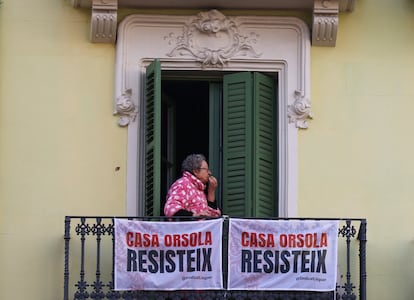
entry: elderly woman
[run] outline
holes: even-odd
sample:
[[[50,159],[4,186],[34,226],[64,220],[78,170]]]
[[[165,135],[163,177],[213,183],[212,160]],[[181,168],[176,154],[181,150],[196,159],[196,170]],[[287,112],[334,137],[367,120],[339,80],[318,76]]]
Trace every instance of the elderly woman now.
[[[164,214],[167,216],[207,216],[216,217],[221,215],[221,211],[217,208],[217,204],[215,200],[215,190],[217,187],[217,182],[216,178],[212,176],[205,158],[202,154],[191,154],[182,162],[182,177],[173,183],[169,190],[164,208]],[[206,186],[208,186],[207,191],[207,196],[205,192]]]

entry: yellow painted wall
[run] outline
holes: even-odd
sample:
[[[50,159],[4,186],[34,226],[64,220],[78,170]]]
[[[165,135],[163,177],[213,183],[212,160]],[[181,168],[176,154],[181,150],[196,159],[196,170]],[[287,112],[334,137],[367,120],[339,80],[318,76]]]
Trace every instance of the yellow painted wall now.
[[[63,223],[65,215],[125,215],[126,128],[117,127],[117,118],[112,115],[115,45],[93,44],[89,42],[90,10],[72,8],[68,0],[3,0],[0,14],[0,299],[29,299],[54,300],[63,298]],[[412,231],[414,162],[412,155],[414,149],[412,113],[414,109],[414,3],[407,0],[357,0],[355,12],[340,14],[337,46],[333,48],[311,47],[312,106],[314,120],[310,122],[310,128],[299,132],[299,215],[306,217],[366,217],[368,221],[368,299],[410,300],[414,292],[414,244]]]
[[[114,57],[115,45],[97,45],[89,42],[90,11],[77,10],[64,0],[5,0],[0,8],[0,299],[27,299],[50,300],[63,299],[63,239],[65,215],[124,215],[125,206],[126,129],[117,127],[117,119],[113,115]]]
[[[314,117],[308,130],[300,132],[299,141],[299,212],[301,216],[366,217],[368,222],[367,263],[368,299],[413,299],[414,289],[414,234],[413,229],[414,201],[414,158],[413,119],[414,101],[414,2],[402,0],[357,0],[355,12],[340,15],[337,45],[335,48],[311,48],[312,106]]]

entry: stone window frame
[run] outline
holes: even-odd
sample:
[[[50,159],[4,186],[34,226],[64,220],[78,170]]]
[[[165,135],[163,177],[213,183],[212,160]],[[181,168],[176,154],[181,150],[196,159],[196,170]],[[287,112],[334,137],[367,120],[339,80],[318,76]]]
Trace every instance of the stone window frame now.
[[[126,212],[128,216],[143,215],[144,208],[144,185],[141,179],[144,175],[143,130],[143,111],[145,79],[145,69],[154,58],[161,59],[162,70],[174,70],[201,71],[205,70],[226,71],[254,71],[277,73],[279,84],[278,88],[279,110],[279,181],[278,185],[279,195],[279,217],[297,217],[298,185],[298,130],[308,128],[308,119],[312,118],[310,100],[310,49],[311,41],[308,27],[301,19],[291,17],[255,16],[226,16],[217,10],[209,10],[192,16],[169,15],[148,15],[134,14],[126,17],[119,24],[117,38],[114,107],[114,114],[119,117],[118,124],[128,128],[127,152]]]

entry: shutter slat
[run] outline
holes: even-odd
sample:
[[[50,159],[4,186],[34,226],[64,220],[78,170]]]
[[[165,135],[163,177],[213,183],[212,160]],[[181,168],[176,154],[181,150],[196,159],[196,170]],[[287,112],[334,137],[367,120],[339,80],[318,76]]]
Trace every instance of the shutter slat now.
[[[277,150],[277,136],[276,85],[273,79],[260,73],[254,73],[255,86],[255,97],[254,101],[255,105],[254,118],[256,120],[255,135],[256,138],[254,146],[256,155],[255,162],[255,182],[253,194],[255,199],[254,204],[254,217],[273,217],[277,215]]]
[[[146,74],[146,88],[145,93],[146,97],[145,112],[145,167],[145,214],[148,216],[156,216],[160,215],[161,203],[160,204],[161,176],[161,68],[159,60],[155,60],[147,67]]]
[[[252,135],[251,116],[249,115],[251,111],[252,85],[252,75],[248,72],[224,75],[223,86],[223,213],[232,216],[247,216],[251,214],[252,209],[251,202],[245,200],[251,198],[251,166],[252,156],[251,141]]]
[[[223,139],[223,210],[225,214],[232,216],[258,217],[277,216],[277,152],[277,135],[276,86],[273,79],[258,73],[243,72],[224,76],[223,87]]]

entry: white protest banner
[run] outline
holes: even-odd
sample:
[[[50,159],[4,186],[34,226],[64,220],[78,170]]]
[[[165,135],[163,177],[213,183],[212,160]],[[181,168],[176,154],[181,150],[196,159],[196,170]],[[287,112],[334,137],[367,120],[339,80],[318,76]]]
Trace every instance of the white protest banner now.
[[[222,219],[195,221],[169,222],[135,221],[115,219],[115,290],[193,290],[223,289],[222,274]]]
[[[318,220],[276,220],[230,219],[229,232],[229,250],[228,257],[229,263],[228,290],[291,290],[314,291],[332,291],[336,289],[337,263],[338,221]]]

